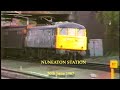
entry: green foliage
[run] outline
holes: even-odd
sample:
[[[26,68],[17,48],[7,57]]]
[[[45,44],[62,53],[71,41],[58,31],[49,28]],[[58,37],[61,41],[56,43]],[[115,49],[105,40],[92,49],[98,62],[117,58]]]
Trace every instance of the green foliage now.
[[[111,37],[116,39],[119,38],[119,15],[120,17],[119,11],[99,11],[97,14],[97,18],[101,23],[105,25],[106,29],[105,34],[107,37]]]

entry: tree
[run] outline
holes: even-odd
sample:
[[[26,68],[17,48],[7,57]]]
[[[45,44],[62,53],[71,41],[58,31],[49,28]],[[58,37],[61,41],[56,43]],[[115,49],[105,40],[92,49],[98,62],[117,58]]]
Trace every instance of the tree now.
[[[105,34],[106,37],[107,35],[107,38],[111,38],[118,39],[119,37],[119,14],[120,16],[119,11],[99,11],[97,14],[97,18],[101,23],[105,25],[106,29]]]

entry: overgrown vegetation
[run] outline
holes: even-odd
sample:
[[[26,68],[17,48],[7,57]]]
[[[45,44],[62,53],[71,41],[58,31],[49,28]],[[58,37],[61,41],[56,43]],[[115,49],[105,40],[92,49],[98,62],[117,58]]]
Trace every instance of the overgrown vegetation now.
[[[119,24],[120,11],[99,11],[97,14],[97,18],[99,21],[100,22],[105,25],[105,29],[106,28],[104,33],[105,41],[104,41],[106,45],[105,50],[106,48],[107,53],[113,54],[113,52],[116,53],[116,52],[119,53],[119,33],[120,25],[119,27],[120,22]]]
[[[105,25],[106,28],[105,35],[106,36],[110,38],[118,39],[119,37],[119,32],[120,26],[119,25],[119,21],[120,13],[119,15],[120,12],[118,11],[99,11],[97,14],[97,18],[101,23]]]

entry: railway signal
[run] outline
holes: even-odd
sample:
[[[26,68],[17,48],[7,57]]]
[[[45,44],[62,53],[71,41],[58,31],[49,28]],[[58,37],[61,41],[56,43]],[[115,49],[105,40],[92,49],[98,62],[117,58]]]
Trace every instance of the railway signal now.
[[[116,60],[110,60],[110,62],[111,74],[110,72],[111,79],[114,79],[115,77],[115,73],[114,69],[118,68],[118,61]]]

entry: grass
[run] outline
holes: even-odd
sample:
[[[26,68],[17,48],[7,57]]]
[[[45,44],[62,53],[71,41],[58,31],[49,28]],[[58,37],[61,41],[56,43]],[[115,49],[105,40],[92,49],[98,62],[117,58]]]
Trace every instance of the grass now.
[[[119,51],[111,51],[113,52],[108,51],[105,55],[106,56],[119,56]]]

